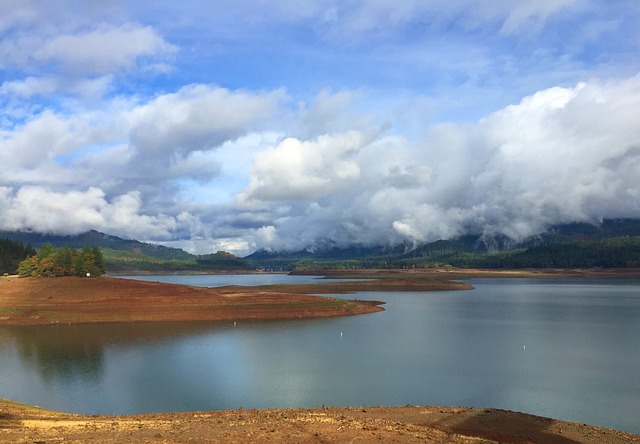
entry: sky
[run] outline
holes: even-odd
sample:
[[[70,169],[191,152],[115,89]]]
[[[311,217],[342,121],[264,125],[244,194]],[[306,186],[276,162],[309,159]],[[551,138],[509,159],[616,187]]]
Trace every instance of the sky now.
[[[640,21],[640,3],[636,0],[446,0],[335,0],[157,1],[0,0],[0,229],[75,234],[93,229],[113,235],[182,248],[198,255],[223,250],[243,256],[261,248],[276,251],[329,246],[414,245],[469,233],[523,240],[562,222],[600,222],[603,218],[640,217]]]

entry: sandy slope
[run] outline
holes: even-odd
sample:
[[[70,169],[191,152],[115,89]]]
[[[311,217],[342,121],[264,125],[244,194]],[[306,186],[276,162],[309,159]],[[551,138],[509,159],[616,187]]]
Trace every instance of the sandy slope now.
[[[500,410],[447,407],[423,407],[419,406],[258,410],[244,410],[140,415],[123,417],[74,415],[46,411],[0,399],[0,443],[94,442],[107,443],[153,442],[158,443],[348,443],[390,442],[403,443],[539,443],[560,444],[583,443],[603,444],[640,443],[640,436],[612,430]]]

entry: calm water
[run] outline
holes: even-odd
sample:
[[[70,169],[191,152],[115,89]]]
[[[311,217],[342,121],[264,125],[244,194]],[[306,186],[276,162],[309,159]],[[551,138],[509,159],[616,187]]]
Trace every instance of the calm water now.
[[[316,276],[294,275],[272,273],[266,274],[230,274],[208,275],[180,275],[158,276],[117,276],[121,278],[158,282],[209,287],[215,287],[233,285],[253,286],[279,284],[285,283],[294,284],[307,284],[327,282],[343,281],[345,280],[332,279]]]
[[[610,427],[640,434],[640,280],[548,280],[504,279],[471,281],[476,290],[455,292],[363,293],[351,297],[386,300],[386,312],[343,318],[298,321],[155,324],[0,328],[0,396],[63,411],[94,413],[127,413],[222,409],[338,405],[393,405],[416,404],[496,407]],[[150,279],[210,286],[217,277],[176,276]],[[248,276],[230,278],[239,284]]]

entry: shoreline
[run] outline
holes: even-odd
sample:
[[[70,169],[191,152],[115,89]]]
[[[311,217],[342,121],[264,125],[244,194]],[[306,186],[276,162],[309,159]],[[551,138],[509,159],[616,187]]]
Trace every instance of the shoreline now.
[[[608,428],[593,426],[510,411],[486,408],[422,406],[386,407],[334,407],[246,410],[241,409],[220,411],[127,415],[123,416],[73,414],[51,411],[0,398],[0,443],[24,443],[62,441],[74,443],[92,442],[115,443],[142,442],[173,443],[194,442],[248,442],[261,443],[272,442],[293,443],[306,442],[331,443],[354,442],[451,443],[484,443],[619,444],[640,442],[640,436]]]
[[[0,282],[0,326],[9,326],[104,323],[205,321],[314,318],[374,313],[383,310],[376,301],[350,301],[336,298],[312,296],[308,293],[265,287],[223,287],[209,288],[114,278],[102,277],[87,278],[81,277],[34,278],[1,277]]]
[[[370,281],[321,282],[309,284],[281,284],[245,287],[241,286],[227,286],[210,288],[109,277],[72,277],[36,278],[0,277],[0,326],[7,325],[17,326],[40,325],[133,322],[221,321],[317,318],[375,313],[383,310],[381,301],[350,300],[326,296],[365,291],[415,291],[472,289],[470,285],[441,278],[415,279],[406,277],[399,279],[386,278]]]
[[[383,310],[384,301],[348,300],[326,296],[369,291],[452,291],[473,289],[471,285],[460,280],[479,278],[640,278],[640,269],[525,269],[521,270],[433,269],[362,269],[358,270],[307,270],[290,273],[321,276],[344,281],[303,284],[276,284],[250,287],[230,286],[209,288],[127,279],[119,277],[96,277],[20,278],[16,276],[0,277],[0,325],[24,326],[29,325],[130,322],[221,321],[314,318],[376,313]]]
[[[494,278],[640,278],[640,268],[616,268],[612,269],[596,268],[579,269],[543,268],[513,269],[471,269],[451,268],[449,269],[369,269],[347,270],[304,270],[291,272],[295,275],[321,275],[330,278],[386,278],[409,277],[449,279]]]

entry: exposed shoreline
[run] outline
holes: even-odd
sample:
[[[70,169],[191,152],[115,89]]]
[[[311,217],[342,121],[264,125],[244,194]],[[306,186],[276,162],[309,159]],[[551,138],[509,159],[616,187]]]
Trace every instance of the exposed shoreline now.
[[[233,286],[209,288],[116,278],[83,278],[79,277],[35,278],[0,277],[0,325],[26,326],[30,325],[129,322],[215,321],[228,320],[291,319],[329,317],[373,313],[383,310],[381,301],[355,301],[316,295],[338,294],[361,291],[418,291],[471,289],[470,285],[439,278],[426,278],[414,279],[405,276],[401,279],[386,278],[370,281],[321,282],[310,284],[288,284],[245,287]]]
[[[147,442],[166,443],[202,442],[305,443],[382,442],[461,444],[466,443],[537,443],[566,444],[573,443],[608,444],[639,443],[640,436],[615,430],[497,409],[413,406],[395,407],[344,407],[216,411],[134,415],[128,416],[84,415],[56,412],[0,399],[0,443],[26,443],[60,441],[75,443],[93,442],[110,443]]]
[[[0,325],[27,325],[126,322],[217,321],[224,320],[294,319],[352,315],[374,313],[383,310],[381,301],[353,301],[316,295],[326,295],[373,291],[435,291],[472,289],[471,285],[456,280],[475,278],[640,278],[640,269],[572,269],[482,270],[455,269],[441,270],[396,270],[378,269],[374,270],[306,270],[294,274],[321,275],[330,278],[346,278],[343,282],[319,282],[310,284],[281,284],[249,287],[233,286],[206,288],[108,277],[96,278],[65,277],[61,278],[36,278],[0,277]]]
[[[50,278],[5,278],[0,278],[0,325],[26,326],[30,325],[129,322],[215,321],[228,320],[310,318],[361,314],[381,311],[380,302],[350,301],[335,298],[311,296],[307,293],[263,287],[229,287],[209,288],[114,278],[88,278],[72,277]]]

